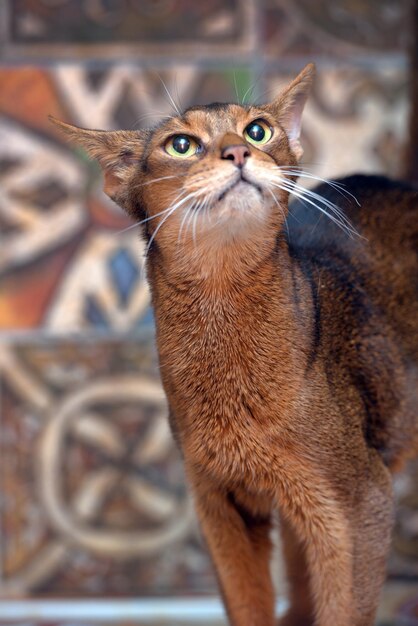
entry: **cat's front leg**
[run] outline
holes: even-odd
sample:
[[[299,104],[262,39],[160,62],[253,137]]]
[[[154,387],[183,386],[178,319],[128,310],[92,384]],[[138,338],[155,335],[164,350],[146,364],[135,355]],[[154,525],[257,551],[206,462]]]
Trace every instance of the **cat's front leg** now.
[[[195,500],[196,509],[202,530],[215,567],[224,602],[231,626],[274,626],[274,594],[269,565],[271,551],[270,532],[270,516],[261,518],[239,509],[230,494],[201,475],[188,471]]]
[[[306,611],[291,603],[298,599],[290,594],[291,605],[288,613],[282,621],[286,626],[309,626],[313,623],[317,626],[360,626],[356,620],[356,609],[353,594],[353,550],[350,524],[334,495],[324,483],[312,473],[309,477],[307,473],[302,476],[294,474],[293,482],[288,484],[285,492],[280,493],[279,500],[281,516],[292,531],[291,540],[295,540],[305,549],[299,552],[300,559],[299,567],[304,568],[306,577],[309,581],[309,591],[312,602],[313,615],[309,616],[309,604]],[[294,562],[293,566],[297,570],[298,564]]]
[[[306,570],[315,626],[373,626],[381,587],[384,581],[386,557],[389,545],[392,520],[392,502],[391,479],[379,456],[371,450],[369,460],[358,470],[356,483],[350,482],[339,495],[330,487],[331,483],[322,479],[313,469],[310,481],[305,474],[302,481],[295,480],[292,486],[292,494],[288,493],[287,506],[283,508],[283,494],[282,498],[282,511],[293,534],[305,548],[300,553],[300,566]],[[294,605],[283,623],[290,626],[311,626],[309,610],[300,613]],[[343,475],[341,471],[340,483]]]

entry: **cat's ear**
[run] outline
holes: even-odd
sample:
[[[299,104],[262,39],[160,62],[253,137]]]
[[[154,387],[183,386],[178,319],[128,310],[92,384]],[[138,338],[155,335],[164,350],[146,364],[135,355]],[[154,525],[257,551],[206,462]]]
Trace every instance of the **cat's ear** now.
[[[298,160],[303,156],[303,150],[300,141],[301,123],[302,115],[312,84],[315,74],[315,64],[309,63],[279,96],[276,100],[266,106],[267,110],[273,114],[286,131],[289,141],[292,150]]]
[[[104,192],[119,204],[123,204],[123,200],[127,193],[126,184],[137,167],[143,153],[145,142],[145,134],[140,131],[113,131],[91,130],[77,127],[58,120],[50,115],[49,119],[52,123],[58,126],[60,130],[66,134],[71,143],[83,147],[90,157],[96,159],[102,168],[104,179]]]

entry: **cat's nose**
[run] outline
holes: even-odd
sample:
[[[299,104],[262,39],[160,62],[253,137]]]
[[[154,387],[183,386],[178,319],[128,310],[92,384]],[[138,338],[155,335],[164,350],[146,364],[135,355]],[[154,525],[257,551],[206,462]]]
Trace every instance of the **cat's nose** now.
[[[250,152],[249,148],[245,145],[231,145],[223,148],[221,152],[221,158],[227,160],[233,161],[236,166],[240,168],[244,166],[246,159],[250,156]]]

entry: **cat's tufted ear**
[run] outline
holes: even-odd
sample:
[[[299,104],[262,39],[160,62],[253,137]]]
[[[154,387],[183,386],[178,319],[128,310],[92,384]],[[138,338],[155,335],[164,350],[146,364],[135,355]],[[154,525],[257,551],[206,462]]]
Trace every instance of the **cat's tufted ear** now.
[[[104,190],[106,194],[119,204],[123,205],[127,192],[126,184],[137,167],[143,153],[145,142],[145,132],[139,131],[108,131],[84,129],[60,121],[50,115],[49,120],[68,136],[71,143],[83,147],[90,157],[98,161],[102,169],[104,177]]]
[[[301,123],[302,113],[310,91],[315,74],[315,65],[311,63],[306,66],[284,91],[280,94],[276,100],[266,106],[266,109],[274,115],[286,131],[289,141],[292,150],[298,160],[303,156],[303,150],[300,141]]]

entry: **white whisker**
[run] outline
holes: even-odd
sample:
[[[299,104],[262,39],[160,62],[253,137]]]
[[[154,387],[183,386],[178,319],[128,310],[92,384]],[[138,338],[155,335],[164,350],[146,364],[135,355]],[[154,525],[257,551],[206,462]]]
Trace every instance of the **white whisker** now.
[[[280,182],[278,186],[285,190],[298,197],[302,196],[306,199],[311,198],[311,200],[317,200],[318,202],[322,202],[325,206],[334,212],[338,218],[341,217],[342,223],[346,222],[346,225],[349,226],[349,222],[346,217],[342,215],[339,209],[334,204],[329,206],[326,200],[319,195],[310,193],[309,190],[299,186],[290,181],[286,180]]]
[[[115,234],[118,235],[122,234],[130,230],[139,226],[141,224],[137,222],[123,229],[116,232]]]
[[[159,230],[168,218],[175,212],[176,208],[175,206],[161,221],[156,228],[152,235],[148,244],[145,252],[145,256],[147,256],[151,247],[152,244]]]
[[[160,214],[167,214],[158,225],[153,233],[147,246],[145,255],[147,255],[151,246],[151,245],[155,238],[158,232],[162,226],[171,215],[181,206],[190,199],[196,196],[196,192],[190,192],[186,197],[179,200],[163,211]],[[152,219],[158,216],[159,214],[156,215],[146,219]],[[179,198],[179,196],[176,197]]]
[[[179,107],[174,100],[161,76],[157,74],[160,80],[169,99],[171,104],[176,112],[181,118],[182,114]]]
[[[183,216],[182,221],[180,225],[177,241],[177,244],[179,244],[181,239],[182,232],[188,216],[193,210],[193,208],[195,205],[197,201],[195,200],[186,210]]]
[[[339,207],[325,198],[313,191],[305,188],[292,181],[285,181],[290,183],[291,187],[303,194],[307,195],[309,197],[322,203],[334,213],[344,222],[351,228],[353,227],[348,219]]]
[[[159,111],[155,111],[153,112],[145,113],[138,117],[130,128],[135,129],[142,120],[147,118],[152,117],[156,118],[157,117],[165,119],[166,118],[174,119],[176,116],[168,114],[165,112]]]
[[[236,78],[236,73],[234,69],[233,75],[233,79],[235,91],[236,96],[238,104],[239,102],[240,104],[240,99],[238,91],[237,83]]]
[[[344,184],[339,183],[333,180],[325,179],[321,177],[306,171],[302,169],[298,169],[298,167],[290,168],[286,166],[278,166],[273,169],[280,170],[284,174],[290,175],[294,175],[299,177],[311,179],[320,182],[330,185],[331,187],[342,195],[349,196],[355,201],[358,206],[361,206],[356,196],[346,189]]]
[[[140,187],[147,186],[160,181],[170,179],[174,179],[187,176],[187,173],[183,173],[185,174],[180,174],[165,176],[150,180],[142,183],[142,182],[132,186],[132,189],[136,189]]]
[[[356,235],[360,236],[356,230],[350,224],[350,226],[333,215],[331,214],[318,204],[314,202],[304,193],[308,190],[305,190],[302,192],[294,188],[294,186],[288,182],[281,181],[283,182],[279,184],[271,182],[272,185],[278,188],[289,192],[305,202],[309,204],[324,214],[330,219],[350,236]]]
[[[252,98],[255,88],[263,76],[263,74],[260,74],[257,78],[250,86],[246,91],[242,99],[241,103],[243,106],[246,101],[247,96],[249,96],[249,98]]]
[[[196,207],[194,209],[194,213],[192,223],[192,233],[194,245],[196,246],[196,223],[197,217],[199,213],[200,207],[200,203],[198,203]]]
[[[279,202],[270,188],[267,188],[268,191],[272,197],[277,206],[280,210],[284,218],[284,221],[288,235],[289,238],[290,236],[287,220],[286,215],[282,207]]]
[[[313,191],[305,188],[293,181],[288,179],[277,179],[275,176],[274,181],[278,183],[282,183],[286,185],[291,189],[294,189],[299,192],[319,202],[320,202],[336,215],[350,230],[358,235],[357,231],[355,229],[349,220],[341,209],[336,205],[327,199]]]
[[[192,222],[193,216],[193,206],[190,211],[188,213],[185,225],[185,238],[187,238],[187,233]]]
[[[136,186],[138,187],[151,185],[151,184],[164,180],[176,178],[179,176],[175,175],[167,175],[169,176],[165,176],[158,178],[154,179],[150,181],[145,182],[138,185]]]

